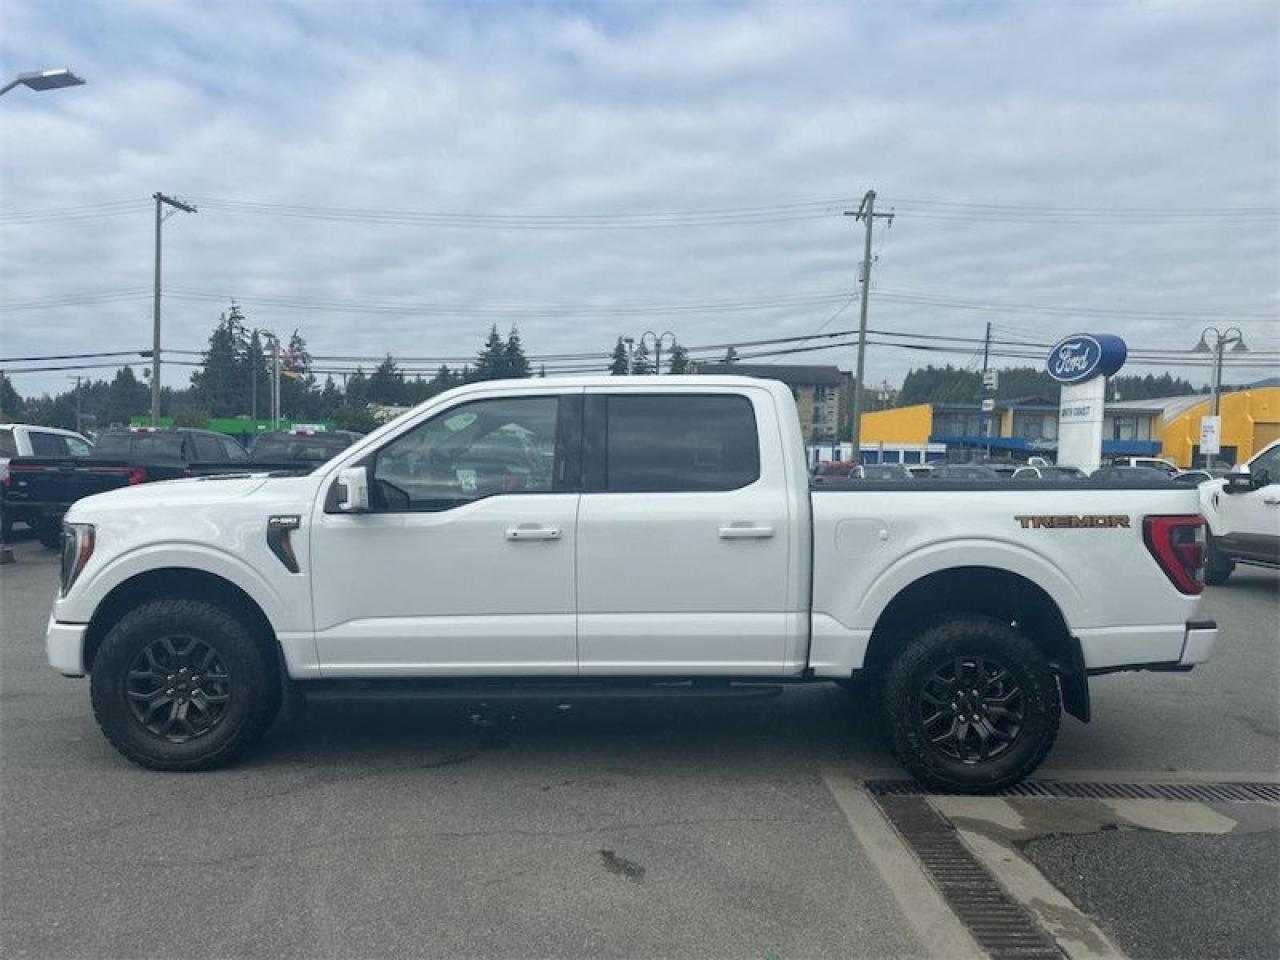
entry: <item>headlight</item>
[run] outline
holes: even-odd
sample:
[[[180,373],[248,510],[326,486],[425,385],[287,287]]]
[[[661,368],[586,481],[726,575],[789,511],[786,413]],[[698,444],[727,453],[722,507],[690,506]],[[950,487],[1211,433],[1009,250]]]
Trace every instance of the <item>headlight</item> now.
[[[95,544],[95,529],[93,525],[81,523],[64,523],[62,529],[61,558],[61,594],[65,596],[92,556]]]

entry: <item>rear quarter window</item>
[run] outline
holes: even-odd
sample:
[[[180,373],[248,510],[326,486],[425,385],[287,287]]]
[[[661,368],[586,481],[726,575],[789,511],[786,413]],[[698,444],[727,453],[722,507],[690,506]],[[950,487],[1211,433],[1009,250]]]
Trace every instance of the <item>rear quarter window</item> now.
[[[16,445],[12,430],[0,430],[0,456],[5,457],[14,457],[18,456]]]
[[[707,395],[614,395],[607,397],[606,420],[606,466],[605,489],[611,492],[678,492],[735,490],[755,482],[761,474],[756,422],[751,402],[744,396],[711,394]]]

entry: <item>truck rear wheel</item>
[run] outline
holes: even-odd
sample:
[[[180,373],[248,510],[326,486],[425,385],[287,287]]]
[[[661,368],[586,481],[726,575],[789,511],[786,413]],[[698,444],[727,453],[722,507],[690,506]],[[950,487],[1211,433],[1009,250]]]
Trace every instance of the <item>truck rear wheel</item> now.
[[[218,606],[184,597],[148,601],[127,614],[109,631],[94,659],[91,675],[91,697],[95,716],[109,742],[128,759],[147,768],[172,771],[207,769],[227,763],[263,736],[279,708],[279,682],[268,654],[242,622]]]
[[[989,793],[1017,783],[1034,771],[1053,745],[1059,725],[1061,702],[1057,681],[1044,654],[1015,627],[990,617],[958,616],[933,625],[911,640],[890,664],[883,680],[881,708],[885,727],[900,763],[927,787],[958,793]]]

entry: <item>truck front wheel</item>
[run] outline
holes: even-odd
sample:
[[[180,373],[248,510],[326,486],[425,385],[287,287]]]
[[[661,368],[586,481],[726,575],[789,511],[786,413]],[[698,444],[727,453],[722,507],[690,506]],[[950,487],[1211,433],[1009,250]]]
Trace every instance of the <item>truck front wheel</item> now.
[[[225,764],[262,737],[279,707],[278,680],[268,653],[242,622],[217,605],[186,598],[168,598],[146,602],[125,615],[108,633],[92,662],[91,697],[96,719],[110,743],[129,760],[147,768],[172,771],[206,769]]]
[[[1059,725],[1061,702],[1057,681],[1044,654],[1014,626],[987,616],[957,616],[934,624],[907,643],[885,672],[881,704],[885,727],[899,760],[915,778],[930,788],[959,793],[985,793],[999,790],[1023,780],[1038,766],[1053,745]]]

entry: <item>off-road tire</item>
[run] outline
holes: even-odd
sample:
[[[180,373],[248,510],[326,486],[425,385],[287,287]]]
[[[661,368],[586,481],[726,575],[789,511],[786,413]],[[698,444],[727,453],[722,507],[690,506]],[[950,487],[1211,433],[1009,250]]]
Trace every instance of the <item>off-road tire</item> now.
[[[129,760],[148,769],[167,771],[204,770],[227,764],[261,739],[271,724],[280,706],[280,683],[273,655],[242,621],[220,606],[187,597],[150,600],[131,611],[111,628],[97,652],[91,669],[91,697],[94,715],[108,741]],[[194,638],[214,649],[226,669],[229,697],[222,717],[212,729],[177,744],[147,729],[132,712],[126,692],[128,672],[141,652],[167,635]]]
[[[1034,772],[1056,740],[1061,711],[1061,699],[1057,680],[1044,654],[1019,630],[1008,624],[986,616],[958,615],[937,621],[905,644],[886,670],[881,690],[880,708],[883,725],[898,761],[924,786],[947,792],[977,794],[993,792],[1015,784]],[[940,669],[966,658],[980,658],[1005,668],[1021,691],[1023,718],[1019,730],[1000,755],[968,762],[949,755],[929,741],[924,721],[921,695]]]
[[[1204,571],[1204,581],[1206,585],[1217,586],[1224,584],[1229,578],[1235,567],[1235,562],[1228,556],[1222,554],[1216,546],[1214,539],[1210,534],[1207,538],[1206,551],[1206,563]]]

